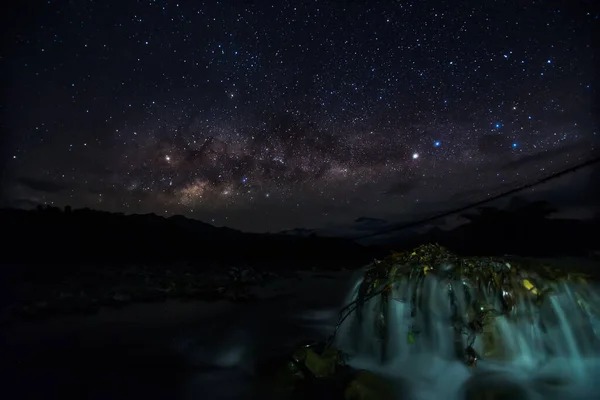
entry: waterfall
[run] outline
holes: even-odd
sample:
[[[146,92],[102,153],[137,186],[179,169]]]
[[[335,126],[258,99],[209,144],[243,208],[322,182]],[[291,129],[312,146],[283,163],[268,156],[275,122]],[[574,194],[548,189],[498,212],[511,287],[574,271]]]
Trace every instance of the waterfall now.
[[[349,355],[349,364],[354,368],[370,370],[401,383],[404,399],[461,399],[489,398],[477,393],[493,388],[497,396],[523,399],[546,398],[565,399],[600,398],[600,391],[594,380],[600,378],[600,297],[598,287],[575,280],[557,280],[547,284],[550,289],[543,298],[531,282],[511,272],[511,282],[517,282],[540,296],[529,296],[494,285],[477,284],[448,275],[429,273],[396,275],[395,279],[366,281],[366,274],[358,278],[347,300],[358,307],[340,323],[335,338],[335,345]],[[376,293],[375,287],[387,290],[386,297],[379,295],[361,299],[361,289],[366,287]],[[473,323],[483,319],[485,323],[473,328]]]

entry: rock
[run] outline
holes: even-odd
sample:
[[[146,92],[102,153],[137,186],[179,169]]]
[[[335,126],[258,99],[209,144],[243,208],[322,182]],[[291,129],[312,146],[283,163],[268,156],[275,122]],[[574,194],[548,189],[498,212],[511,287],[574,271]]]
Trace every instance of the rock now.
[[[297,398],[303,381],[305,381],[307,377],[296,362],[288,358],[290,357],[281,356],[266,360],[262,360],[258,366],[258,378],[255,383],[261,386],[266,393],[267,398],[278,399],[285,399],[287,400]]]
[[[323,378],[331,376],[335,373],[336,367],[338,361],[337,352],[330,349],[326,349],[321,355],[317,354],[313,349],[309,349],[306,353],[305,364],[308,369],[318,378]]]
[[[139,297],[139,300],[145,302],[160,302],[165,301],[167,297],[166,293],[162,292],[157,289],[155,290],[150,290],[142,292]]]
[[[86,297],[80,297],[73,302],[71,310],[72,313],[82,315],[90,315],[94,314],[98,312],[100,307],[97,300]]]
[[[113,300],[117,302],[123,303],[131,301],[131,296],[121,293],[115,293],[112,297]]]
[[[318,344],[312,345],[302,346],[295,351],[292,356],[296,362],[304,364],[309,371],[317,378],[322,378],[329,377],[335,374],[336,368],[342,361],[342,357],[338,350],[331,347],[325,347]]]
[[[470,380],[466,382],[462,390],[464,395],[464,400],[526,400],[532,398],[530,392],[522,385],[498,374],[493,373],[480,376],[474,375]]]
[[[50,306],[49,305],[47,301],[39,301],[35,303],[35,307],[37,307],[39,309],[46,309]]]
[[[408,303],[411,318],[415,321],[440,317],[449,318],[448,328],[454,330],[455,336],[466,336],[468,344],[461,349],[457,348],[457,353],[462,352],[467,357],[462,357],[467,365],[474,366],[478,358],[504,359],[508,355],[503,342],[511,338],[504,338],[497,330],[498,318],[505,318],[511,323],[520,319],[541,323],[539,311],[549,315],[548,320],[552,321],[551,312],[544,312],[543,307],[552,308],[548,301],[549,296],[560,288],[563,281],[578,284],[576,293],[578,305],[569,310],[569,316],[582,310],[585,314],[581,320],[588,321],[593,310],[589,305],[595,302],[592,293],[580,281],[584,277],[563,271],[562,275],[544,269],[542,265],[526,265],[495,258],[481,257],[460,257],[452,254],[438,245],[425,245],[408,252],[395,253],[381,261],[375,261],[366,268],[352,303],[345,308],[336,328],[353,312],[359,321],[367,304],[387,310],[390,299]],[[372,329],[381,334],[383,359],[387,356],[386,327],[390,326],[388,320],[390,313],[377,312],[369,321],[373,325]],[[593,334],[593,327],[586,322],[588,326],[577,326],[577,334],[587,337]],[[442,296],[432,296],[430,291],[434,287]],[[427,331],[432,325],[416,327]],[[445,291],[440,293],[438,287],[446,287]],[[409,335],[409,341],[419,338]],[[569,305],[576,304],[569,298]],[[425,332],[424,337],[428,336],[430,332]],[[473,341],[477,342],[475,350]]]
[[[39,315],[39,310],[35,307],[31,305],[26,305],[22,307],[20,311],[20,315],[26,318],[33,318]]]
[[[387,388],[381,379],[372,374],[374,377],[358,375],[355,370],[346,365],[346,356],[334,348],[320,342],[308,342],[299,345],[292,355],[274,359],[260,366],[265,378],[262,384],[266,386],[275,399],[298,400],[303,399],[344,399],[346,390],[352,397],[346,397],[353,399],[380,399],[377,397],[359,397],[368,389],[377,394],[385,392],[383,388]],[[391,397],[380,397],[385,400]],[[352,386],[347,385],[352,381]]]
[[[360,371],[354,378],[347,387],[344,393],[344,398],[347,400],[393,400],[397,397],[391,383],[383,378],[373,373],[366,371]]]
[[[239,303],[243,303],[252,301],[256,299],[256,296],[248,293],[249,294],[245,294],[237,295],[235,294],[231,296],[230,301]]]
[[[504,360],[508,357],[505,352],[504,344],[497,329],[493,326],[485,326],[481,335],[482,345],[482,354],[484,358],[489,359],[500,361],[500,360]]]

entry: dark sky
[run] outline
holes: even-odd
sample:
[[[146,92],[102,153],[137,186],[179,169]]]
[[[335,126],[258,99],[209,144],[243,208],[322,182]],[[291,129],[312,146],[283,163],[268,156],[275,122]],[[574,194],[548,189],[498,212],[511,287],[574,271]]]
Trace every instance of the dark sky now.
[[[392,221],[415,217],[488,196],[579,162],[588,157],[598,136],[591,110],[595,89],[592,33],[600,21],[591,1],[440,1],[325,1],[243,0],[229,1],[49,1],[16,2],[5,16],[3,104],[5,138],[2,152],[4,204],[28,207],[40,203],[134,213],[181,214],[210,222],[253,231],[275,231],[297,227],[328,228],[366,217]]]

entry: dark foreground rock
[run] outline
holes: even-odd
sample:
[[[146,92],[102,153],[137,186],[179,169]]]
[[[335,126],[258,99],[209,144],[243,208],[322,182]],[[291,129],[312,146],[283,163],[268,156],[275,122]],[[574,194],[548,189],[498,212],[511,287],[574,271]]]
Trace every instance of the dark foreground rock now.
[[[368,371],[353,369],[346,364],[347,357],[337,349],[324,343],[301,344],[290,356],[276,359],[262,366],[265,375],[262,385],[268,386],[267,392],[273,400],[278,399],[292,399],[371,400],[391,400],[397,398],[393,385],[384,378]]]
[[[202,273],[186,270],[175,271],[171,270],[156,271],[149,268],[132,266],[119,272],[109,270],[87,275],[74,275],[70,278],[58,280],[32,279],[25,282],[15,283],[12,297],[0,305],[0,323],[4,324],[22,320],[40,319],[61,315],[91,315],[96,313],[102,308],[122,308],[132,303],[147,302],[161,302],[170,299],[178,299],[182,301],[212,301],[225,300],[237,302],[252,301],[256,296],[254,289],[263,287],[275,280],[280,279],[279,275],[272,272],[258,271],[250,267],[234,267],[222,272]]]

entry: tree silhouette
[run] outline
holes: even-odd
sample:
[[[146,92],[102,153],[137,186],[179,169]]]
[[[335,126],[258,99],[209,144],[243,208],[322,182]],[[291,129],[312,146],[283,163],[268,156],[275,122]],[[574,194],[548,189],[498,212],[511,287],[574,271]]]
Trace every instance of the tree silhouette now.
[[[514,211],[515,217],[522,219],[533,220],[538,220],[545,219],[551,215],[556,213],[557,209],[548,202],[543,200],[529,203],[518,209]]]
[[[521,197],[513,197],[506,209],[501,209],[494,207],[479,207],[475,213],[468,213],[461,216],[472,223],[498,225],[516,222],[536,222],[547,218],[551,215],[557,212],[557,209],[548,202],[544,200],[536,201],[532,202]]]
[[[462,217],[468,220],[472,223],[481,224],[493,224],[498,222],[502,220],[506,217],[507,211],[503,210],[493,207],[478,207],[475,213],[462,214]]]

